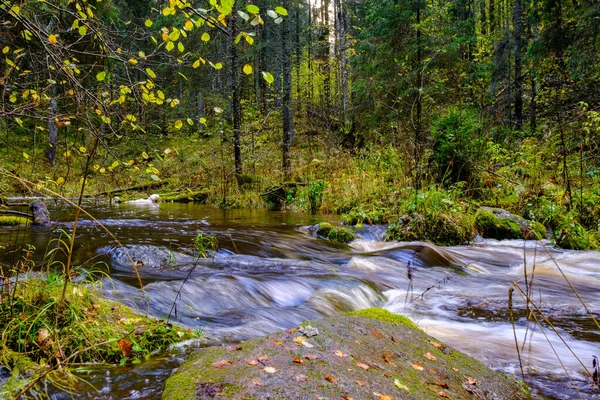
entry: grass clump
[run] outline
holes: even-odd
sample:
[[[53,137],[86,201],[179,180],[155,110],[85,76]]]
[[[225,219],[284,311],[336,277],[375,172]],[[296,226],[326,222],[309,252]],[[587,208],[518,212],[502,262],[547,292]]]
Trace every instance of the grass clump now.
[[[12,226],[29,224],[30,220],[29,219],[25,217],[15,216],[0,216],[0,226]]]
[[[600,247],[598,241],[597,233],[591,230],[587,230],[580,224],[568,215],[567,215],[560,224],[555,234],[555,244],[562,248],[576,250],[600,250]]]
[[[384,322],[390,323],[394,325],[405,325],[414,329],[420,329],[413,321],[403,315],[395,314],[387,310],[380,308],[370,308],[350,312],[343,315],[351,316],[360,316],[371,319]]]

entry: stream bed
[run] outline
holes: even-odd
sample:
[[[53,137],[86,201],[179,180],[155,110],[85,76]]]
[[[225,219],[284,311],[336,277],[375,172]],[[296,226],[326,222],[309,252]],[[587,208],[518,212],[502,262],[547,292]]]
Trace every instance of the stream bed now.
[[[200,330],[210,339],[202,345],[239,341],[296,326],[306,320],[369,307],[381,307],[409,316],[427,333],[495,369],[522,378],[514,338],[516,333],[526,382],[533,387],[535,396],[557,399],[600,398],[600,391],[591,384],[592,355],[600,355],[600,329],[581,303],[597,318],[600,311],[600,252],[558,250],[539,242],[481,240],[472,245],[442,248],[424,243],[382,242],[383,227],[367,227],[357,232],[357,240],[347,245],[335,244],[313,236],[305,227],[333,217],[260,210],[223,210],[191,204],[121,205],[96,205],[89,208],[97,221],[84,215],[78,224],[75,261],[87,268],[107,268],[111,277],[102,284],[106,295],[162,319]],[[77,398],[102,399],[159,399],[166,378],[198,343],[187,343],[134,366],[88,369],[78,372],[86,382],[77,387]],[[9,259],[17,254],[14,249],[27,243],[36,246],[38,257],[61,228],[68,232],[73,227],[73,214],[59,205],[48,204],[53,218],[57,221],[53,235],[49,230],[8,228],[0,230],[0,243],[9,244],[0,256]],[[219,248],[213,258],[199,260],[193,254],[193,240],[198,233],[217,236]],[[554,327],[527,318],[529,311],[538,307]],[[137,264],[144,286],[142,293],[124,247]],[[531,302],[528,307],[518,288],[530,293]],[[512,313],[509,309],[509,288],[513,283],[519,287],[512,291]],[[58,392],[52,394],[53,399],[72,398],[66,394]],[[99,224],[112,232],[123,248]],[[572,292],[570,284],[576,289],[581,300]]]

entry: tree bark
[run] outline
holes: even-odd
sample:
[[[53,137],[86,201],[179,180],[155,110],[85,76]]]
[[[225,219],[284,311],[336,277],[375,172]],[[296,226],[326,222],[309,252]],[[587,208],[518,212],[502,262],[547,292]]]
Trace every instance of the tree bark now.
[[[241,90],[240,79],[239,62],[235,40],[239,32],[237,24],[237,11],[234,9],[231,14],[231,25],[232,33],[230,37],[231,71],[232,104],[233,118],[234,153],[235,171],[237,175],[243,174],[241,151]]]
[[[522,59],[521,55],[522,51],[522,36],[523,32],[522,9],[522,5],[521,0],[515,0],[514,13],[515,45],[514,49],[515,65],[515,98],[514,102],[515,118],[515,125],[518,130],[522,129],[523,119],[523,108],[522,77]]]
[[[58,127],[56,122],[57,110],[57,101],[55,97],[50,100],[49,107],[48,130],[48,147],[45,153],[45,156],[49,163],[53,166],[55,165],[55,160],[57,148],[58,138]]]
[[[292,75],[291,54],[292,50],[290,36],[290,21],[287,19],[281,23],[282,51],[283,87],[282,100],[283,143],[282,146],[282,166],[284,174],[284,180],[288,181],[291,176],[292,170],[291,166],[290,151],[294,136],[294,129],[292,103]],[[283,6],[288,10],[292,2],[288,0],[283,0]]]

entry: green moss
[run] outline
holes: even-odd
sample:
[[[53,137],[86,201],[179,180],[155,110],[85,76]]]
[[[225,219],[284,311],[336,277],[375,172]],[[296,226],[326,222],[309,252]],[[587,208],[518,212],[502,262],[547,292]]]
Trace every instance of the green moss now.
[[[427,215],[415,214],[400,218],[397,222],[390,225],[386,234],[386,240],[409,241],[429,241],[437,245],[446,246],[460,245],[473,239],[474,233],[473,220],[471,216],[460,212],[439,212]]]
[[[326,238],[329,234],[333,227],[330,223],[325,222],[321,222],[323,223],[320,223],[317,232],[318,235]]]
[[[340,227],[336,227],[331,229],[328,234],[328,239],[334,242],[341,243],[348,243],[355,240],[355,233],[347,228]]]
[[[191,374],[176,373],[171,376],[166,382],[164,392],[169,394],[169,400],[183,400],[192,399],[196,398],[196,385],[193,379]]]
[[[25,217],[15,216],[0,216],[0,226],[7,226],[22,225],[27,224],[31,221],[29,219]]]
[[[497,218],[495,214],[491,210],[483,209],[479,209],[476,214],[475,219],[475,223],[478,230],[485,238],[492,238],[500,240],[505,239],[522,239],[523,235],[519,226],[516,222],[508,218]]]
[[[536,221],[531,223],[532,232],[536,235],[535,239],[540,240],[546,238],[547,234],[547,233],[546,229],[544,225]]]
[[[359,316],[379,321],[390,323],[394,325],[404,325],[414,329],[421,330],[413,321],[406,317],[398,314],[395,314],[387,310],[380,308],[370,308],[361,310],[346,313],[343,315],[354,316]]]
[[[207,199],[209,194],[208,190],[204,189],[206,190],[196,191],[195,192],[191,191],[180,193],[174,193],[169,195],[161,196],[159,199],[160,202],[175,202],[186,203],[190,202],[205,203]]]

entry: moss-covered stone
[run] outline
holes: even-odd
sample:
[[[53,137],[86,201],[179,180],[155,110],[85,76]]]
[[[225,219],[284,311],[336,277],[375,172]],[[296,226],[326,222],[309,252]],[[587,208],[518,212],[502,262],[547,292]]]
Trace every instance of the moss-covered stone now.
[[[209,193],[209,189],[204,189],[200,191],[190,191],[179,193],[175,193],[161,196],[159,199],[160,202],[172,202],[187,203],[191,202],[200,203],[205,203],[208,197]]]
[[[439,212],[427,215],[415,214],[408,216],[404,216],[394,223],[389,226],[385,236],[386,240],[409,241],[428,241],[437,245],[448,246],[460,245],[470,241],[474,238],[474,231],[473,220],[471,216],[460,212]]]
[[[327,238],[330,232],[333,228],[333,226],[329,223],[325,222],[321,222],[323,223],[320,223],[316,233],[317,233],[317,235]]]
[[[409,318],[399,314],[395,314],[387,310],[380,308],[370,308],[366,309],[350,312],[343,315],[359,316],[375,320],[389,323],[395,325],[405,325],[412,328],[421,330],[412,320],[409,319]]]
[[[439,342],[418,329],[408,320],[380,309],[370,309],[365,311],[308,322],[319,334],[307,338],[295,328],[243,342],[239,346],[213,347],[201,349],[189,357],[173,376],[167,380],[162,399],[177,400],[213,398],[234,399],[275,398],[279,399],[326,398],[340,398],[345,396],[360,399],[373,398],[373,392],[387,395],[396,399],[439,399],[440,383],[448,397],[455,399],[488,398],[507,399],[522,399],[530,397],[515,380],[487,368],[479,362]],[[423,366],[422,370],[413,368],[416,362]]]
[[[355,240],[355,233],[347,228],[341,227],[335,227],[330,230],[328,235],[328,239],[334,242],[341,243],[348,243]]]
[[[516,239],[539,240],[546,238],[546,229],[541,223],[527,220],[501,209],[482,207],[477,212],[475,216],[475,221],[477,229],[482,236],[499,240],[508,239]]]
[[[30,221],[29,219],[25,217],[15,216],[0,216],[0,226],[11,226],[28,224]]]

